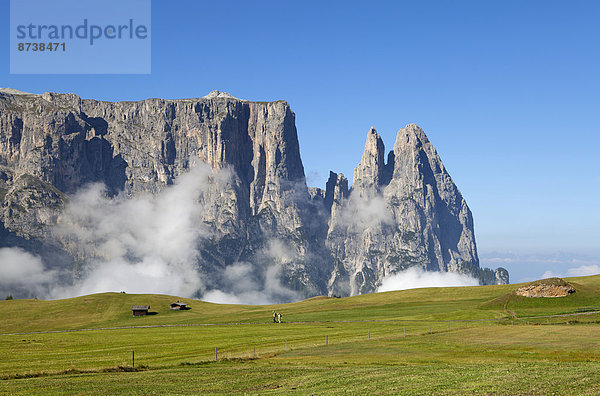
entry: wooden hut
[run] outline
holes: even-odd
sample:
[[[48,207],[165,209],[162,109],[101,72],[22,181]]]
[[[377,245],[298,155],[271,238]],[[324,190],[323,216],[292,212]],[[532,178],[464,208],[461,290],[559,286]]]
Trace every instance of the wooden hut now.
[[[188,308],[186,303],[183,303],[178,301],[170,304],[170,309],[173,310],[187,310]]]
[[[148,305],[134,305],[130,308],[132,309],[133,316],[143,316],[147,315],[150,308],[150,306]]]

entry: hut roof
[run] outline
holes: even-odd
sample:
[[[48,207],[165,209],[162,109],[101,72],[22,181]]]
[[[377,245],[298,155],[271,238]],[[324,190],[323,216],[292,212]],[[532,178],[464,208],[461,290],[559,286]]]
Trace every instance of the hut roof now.
[[[187,306],[187,304],[186,303],[178,302],[174,302],[176,303],[171,303],[170,306]]]
[[[148,305],[134,305],[130,308],[133,310],[146,310],[146,311],[150,309],[150,306]]]

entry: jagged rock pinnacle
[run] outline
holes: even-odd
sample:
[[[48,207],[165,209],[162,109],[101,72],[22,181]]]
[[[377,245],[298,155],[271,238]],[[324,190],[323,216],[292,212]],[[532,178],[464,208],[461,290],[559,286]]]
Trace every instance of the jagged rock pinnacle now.
[[[368,133],[363,154],[360,162],[354,171],[353,184],[352,188],[355,191],[367,192],[367,190],[377,190],[383,179],[385,163],[384,162],[384,153],[385,149],[384,144],[380,136],[374,127],[371,127]]]

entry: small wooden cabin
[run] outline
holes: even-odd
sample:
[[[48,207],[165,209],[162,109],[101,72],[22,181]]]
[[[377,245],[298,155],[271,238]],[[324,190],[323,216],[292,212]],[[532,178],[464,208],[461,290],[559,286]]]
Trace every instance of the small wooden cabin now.
[[[187,304],[178,301],[170,304],[170,309],[173,310],[184,310],[188,309]]]
[[[132,309],[133,316],[143,316],[147,315],[150,308],[150,306],[148,305],[134,305],[130,308]]]

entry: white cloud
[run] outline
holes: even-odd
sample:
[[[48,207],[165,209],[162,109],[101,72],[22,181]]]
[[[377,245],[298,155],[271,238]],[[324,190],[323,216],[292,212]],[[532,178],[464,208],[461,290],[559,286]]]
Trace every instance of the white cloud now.
[[[47,293],[49,287],[57,281],[57,272],[53,270],[46,270],[40,257],[29,253],[20,248],[12,247],[10,248],[0,248],[0,291],[10,293],[14,291],[21,290],[31,296]]]
[[[600,274],[600,266],[596,264],[591,265],[585,265],[577,267],[569,268],[564,274],[551,271],[545,271],[542,275],[542,279],[553,277],[569,277],[588,276]]]
[[[382,224],[390,224],[392,221],[392,214],[382,196],[378,194],[373,196],[362,196],[358,194],[351,194],[349,199],[345,201],[344,205],[341,212],[339,220],[339,224],[348,227],[350,232],[361,232],[369,228],[380,226]]]
[[[131,199],[121,195],[111,199],[106,197],[104,185],[98,184],[89,186],[73,196],[54,231],[57,236],[68,243],[86,263],[82,278],[71,287],[57,288],[51,293],[51,297],[58,298],[108,291],[124,291],[138,293],[159,293],[191,296],[205,289],[197,265],[198,256],[197,245],[199,239],[211,234],[202,222],[203,207],[200,200],[211,184],[227,182],[229,174],[225,170],[216,174],[206,165],[198,165],[189,172],[178,177],[173,185],[167,187],[155,195],[143,194]]]
[[[250,304],[254,301],[254,297],[260,297],[253,295],[250,296],[246,295],[236,295],[229,293],[224,292],[220,290],[214,289],[216,290],[211,290],[205,293],[203,297],[203,301],[222,304]]]
[[[297,258],[296,250],[282,241],[273,239],[257,252],[253,262],[226,263],[222,273],[209,275],[201,273],[198,247],[203,238],[212,237],[212,231],[203,221],[204,216],[222,215],[223,207],[211,206],[212,194],[232,194],[233,173],[230,169],[214,170],[202,163],[177,178],[174,184],[153,195],[148,193],[129,198],[123,194],[112,198],[107,197],[104,184],[91,184],[72,196],[53,231],[54,235],[63,242],[81,264],[79,278],[71,285],[60,284],[56,272],[45,270],[42,259],[17,248],[0,249],[0,293],[19,287],[20,294],[36,294],[46,298],[64,298],[94,293],[113,291],[125,291],[129,293],[151,293],[170,294],[190,297],[201,296],[208,301],[227,303],[262,304],[299,300],[301,295],[283,285],[280,281],[284,267],[290,266]],[[226,201],[235,207],[234,201]]]
[[[412,267],[404,271],[388,276],[384,278],[381,285],[377,290],[377,292],[412,289],[416,288],[435,287],[475,286],[480,285],[477,280],[467,275],[449,272],[428,272],[416,267]]]
[[[600,266],[596,264],[592,265],[585,265],[578,267],[574,268],[570,268],[567,272],[567,276],[587,276],[600,274]]]
[[[295,250],[281,240],[274,239],[269,241],[265,247],[258,255],[256,263],[240,262],[227,267],[223,274],[224,290],[216,289],[207,291],[203,297],[205,301],[230,304],[270,304],[276,302],[296,301],[302,298],[300,294],[282,285],[280,279],[284,265],[293,262],[296,258]]]
[[[547,270],[542,274],[541,279],[544,279],[556,277],[563,277],[564,275],[557,273],[554,272],[550,270]]]

